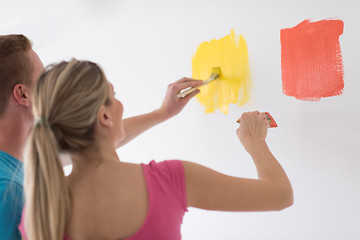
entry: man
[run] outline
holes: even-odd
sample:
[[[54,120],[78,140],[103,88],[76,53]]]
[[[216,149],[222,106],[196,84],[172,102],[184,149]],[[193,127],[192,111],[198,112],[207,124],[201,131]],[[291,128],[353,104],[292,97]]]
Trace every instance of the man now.
[[[4,35],[0,37],[0,237],[2,240],[15,239],[22,239],[17,227],[20,222],[22,210],[24,202],[23,193],[23,169],[24,149],[34,121],[32,113],[31,96],[36,82],[43,71],[44,67],[39,57],[32,49],[31,42],[24,35]]]

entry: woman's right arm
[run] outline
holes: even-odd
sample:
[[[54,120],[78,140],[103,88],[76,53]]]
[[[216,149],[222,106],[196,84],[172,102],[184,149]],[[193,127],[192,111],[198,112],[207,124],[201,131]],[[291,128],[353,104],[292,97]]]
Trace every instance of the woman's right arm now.
[[[189,207],[193,207],[210,210],[231,211],[264,211],[281,210],[293,204],[293,194],[290,182],[284,170],[272,154],[267,145],[265,140],[267,132],[268,124],[264,113],[254,112],[242,114],[240,122],[240,126],[237,132],[239,139],[254,161],[258,175],[258,179],[252,179],[233,177],[225,175],[195,163],[183,161],[186,183],[187,198]]]

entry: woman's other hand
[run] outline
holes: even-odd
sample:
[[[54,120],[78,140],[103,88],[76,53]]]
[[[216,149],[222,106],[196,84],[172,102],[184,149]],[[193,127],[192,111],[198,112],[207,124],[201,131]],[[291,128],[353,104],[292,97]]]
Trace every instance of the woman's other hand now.
[[[240,141],[244,147],[249,153],[254,150],[258,144],[264,143],[267,135],[268,127],[268,123],[265,113],[261,113],[257,111],[249,112],[243,113],[241,117],[238,121],[240,125],[236,132]]]

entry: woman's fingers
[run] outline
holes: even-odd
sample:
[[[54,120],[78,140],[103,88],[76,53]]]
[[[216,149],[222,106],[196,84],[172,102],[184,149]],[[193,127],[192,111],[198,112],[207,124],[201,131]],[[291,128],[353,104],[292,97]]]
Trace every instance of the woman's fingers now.
[[[266,119],[266,114],[265,112],[261,112],[261,113],[258,111],[253,111],[251,112],[244,112],[241,116],[236,122],[239,123],[241,122],[241,118],[248,117],[246,116],[253,115],[258,116],[259,118],[267,120]]]
[[[197,89],[192,92],[181,98],[181,102],[182,101],[186,103],[189,102],[191,98],[198,94],[200,91],[201,90]]]
[[[188,82],[197,81],[203,81],[201,80],[190,78],[185,77],[183,78],[182,78],[175,82],[175,84],[180,83]]]
[[[174,90],[177,94],[183,90],[185,89],[197,87],[201,86],[203,83],[203,81],[199,80],[191,80],[193,81],[181,82],[174,85]]]

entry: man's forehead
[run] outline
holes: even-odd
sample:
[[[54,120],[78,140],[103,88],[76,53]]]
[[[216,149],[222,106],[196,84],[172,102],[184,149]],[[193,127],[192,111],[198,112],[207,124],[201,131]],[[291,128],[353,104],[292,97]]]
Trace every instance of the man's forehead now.
[[[32,82],[35,83],[43,72],[44,70],[44,66],[42,62],[39,57],[33,49],[31,49],[28,53],[30,60],[32,64]]]

